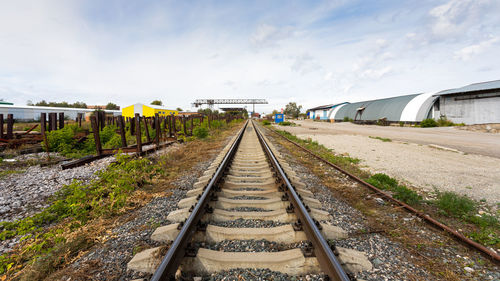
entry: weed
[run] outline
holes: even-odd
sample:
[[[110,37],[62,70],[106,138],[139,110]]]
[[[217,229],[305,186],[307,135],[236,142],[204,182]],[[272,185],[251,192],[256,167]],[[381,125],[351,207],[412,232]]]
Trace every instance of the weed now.
[[[465,196],[459,195],[455,193],[451,192],[437,192],[437,199],[435,202],[437,206],[447,214],[459,218],[463,218],[475,212],[477,208],[477,205],[475,201]]]
[[[389,138],[384,138],[380,137],[376,136],[378,137],[369,136],[369,138],[376,139],[380,140],[384,142],[391,142],[393,141]]]
[[[295,126],[295,123],[287,121],[285,121],[278,123],[280,126]]]
[[[354,120],[353,119],[348,117],[349,116],[345,116],[343,119],[344,122],[353,122]]]
[[[197,127],[193,130],[193,134],[196,138],[201,139],[203,139],[207,137],[209,133],[208,129],[207,129],[203,127]]]
[[[437,121],[431,118],[427,118],[429,119],[424,119],[420,124],[420,126],[424,128],[429,127],[437,127],[438,125]]]
[[[399,185],[397,180],[388,176],[387,174],[378,173],[373,175],[365,181],[381,189],[388,190],[394,193],[393,197],[406,203],[411,204],[417,204],[422,201],[422,197],[415,192],[404,185]]]
[[[268,120],[264,120],[263,119],[262,124],[266,126],[271,125],[271,122]]]
[[[404,127],[405,123],[406,122],[400,121],[399,123],[400,127]]]
[[[2,170],[4,171],[0,171],[0,179],[12,174],[17,174],[25,172],[25,170]]]

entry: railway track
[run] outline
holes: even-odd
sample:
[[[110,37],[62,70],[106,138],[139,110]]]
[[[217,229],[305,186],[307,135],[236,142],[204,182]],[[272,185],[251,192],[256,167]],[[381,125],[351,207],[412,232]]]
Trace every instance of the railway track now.
[[[346,237],[347,233],[341,229],[328,223],[331,217],[328,212],[321,209],[321,204],[300,180],[274,147],[252,121],[248,121],[194,185],[185,198],[178,203],[179,209],[170,213],[167,219],[173,223],[160,227],[152,234],[151,239],[171,246],[148,249],[136,254],[128,264],[129,269],[153,274],[150,280],[172,280],[206,276],[219,273],[223,275],[233,270],[250,268],[254,270],[265,270],[283,274],[274,280],[285,280],[292,276],[309,280],[313,275],[318,280],[351,280],[350,276],[357,271],[371,268],[371,264],[362,252],[331,246],[327,241]],[[226,245],[231,245],[230,251]]]

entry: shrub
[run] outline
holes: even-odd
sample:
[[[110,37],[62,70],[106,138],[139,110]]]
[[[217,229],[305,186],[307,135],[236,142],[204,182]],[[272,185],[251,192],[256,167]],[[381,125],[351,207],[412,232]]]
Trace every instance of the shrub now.
[[[441,127],[446,126],[453,126],[455,125],[452,121],[448,120],[446,116],[441,116],[439,120],[437,121],[437,125]]]
[[[400,121],[399,123],[400,127],[404,127],[405,123],[406,122]]]
[[[291,126],[295,124],[293,123],[288,121],[285,121],[278,123],[279,125],[284,126]]]
[[[391,189],[397,186],[398,184],[397,180],[385,174],[381,173],[378,173],[373,175],[368,179],[366,181],[371,184],[377,187],[384,189]]]
[[[476,202],[469,198],[452,192],[438,192],[436,202],[437,206],[449,215],[460,218],[463,218],[475,212],[477,208]]]
[[[262,123],[263,125],[268,126],[266,125],[271,125],[271,122],[268,120],[263,120]]]
[[[423,198],[415,192],[404,185],[399,185],[396,179],[392,178],[386,174],[378,173],[365,180],[369,183],[381,189],[388,190],[394,193],[393,197],[406,203],[411,204],[418,204]]]
[[[346,116],[343,118],[344,123],[345,122],[353,122],[353,119]]]
[[[203,139],[207,137],[209,133],[208,131],[209,130],[204,127],[197,127],[193,130],[193,134],[196,138],[201,139]]]
[[[437,127],[438,125],[437,121],[431,118],[427,118],[429,119],[424,119],[420,124],[420,126],[425,128],[426,127]]]

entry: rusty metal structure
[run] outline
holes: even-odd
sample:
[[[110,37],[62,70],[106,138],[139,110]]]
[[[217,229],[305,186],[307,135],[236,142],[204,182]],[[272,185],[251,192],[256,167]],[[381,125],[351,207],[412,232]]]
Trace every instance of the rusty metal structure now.
[[[263,99],[197,99],[193,104],[193,106],[198,107],[204,104],[207,104],[211,109],[216,104],[250,104],[253,106],[252,113],[255,112],[255,104],[268,104],[267,100]]]

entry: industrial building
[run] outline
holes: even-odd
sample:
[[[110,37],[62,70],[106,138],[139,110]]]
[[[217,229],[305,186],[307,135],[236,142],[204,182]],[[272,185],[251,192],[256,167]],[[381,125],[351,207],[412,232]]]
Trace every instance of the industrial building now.
[[[95,111],[94,109],[76,108],[55,107],[35,106],[21,106],[0,104],[0,113],[7,117],[7,114],[13,114],[13,119],[20,121],[34,121],[40,120],[41,113],[64,113],[65,117],[69,119],[76,119],[79,112],[85,115],[88,115]],[[121,112],[117,110],[103,110],[107,113],[117,116],[121,115]]]
[[[433,111],[435,116],[445,116],[454,123],[477,124],[500,123],[500,80],[471,84],[460,88],[442,91],[434,95],[439,98],[434,104]]]
[[[351,103],[346,102],[340,104],[320,106],[308,110],[309,118],[316,120],[329,120],[342,121],[347,119],[358,122],[371,123],[380,120],[384,120],[388,122],[399,122],[418,123],[425,119],[429,118],[438,119],[444,117],[455,123],[475,124],[500,123],[500,80],[478,83],[455,89],[446,90],[436,93],[429,93],[415,94]]]
[[[332,111],[330,119],[337,121],[341,121],[347,118],[351,120],[364,122],[381,120],[382,119],[391,122],[419,122],[427,118],[433,118],[432,113],[432,106],[437,97],[435,97],[431,94],[411,94],[413,95],[408,95],[381,99],[351,103],[347,103],[340,106]]]
[[[330,115],[333,110],[334,109],[339,106],[346,104],[348,102],[343,102],[345,103],[333,104],[325,105],[312,108],[308,110],[308,115],[310,119],[319,120],[326,120],[330,119]]]
[[[123,108],[122,111],[122,115],[125,117],[134,117],[136,113],[140,115],[141,116],[149,117],[153,117],[157,113],[161,116],[178,115],[179,112],[177,110],[173,110],[167,109],[161,106],[151,105],[146,105],[139,103],[132,105]]]

